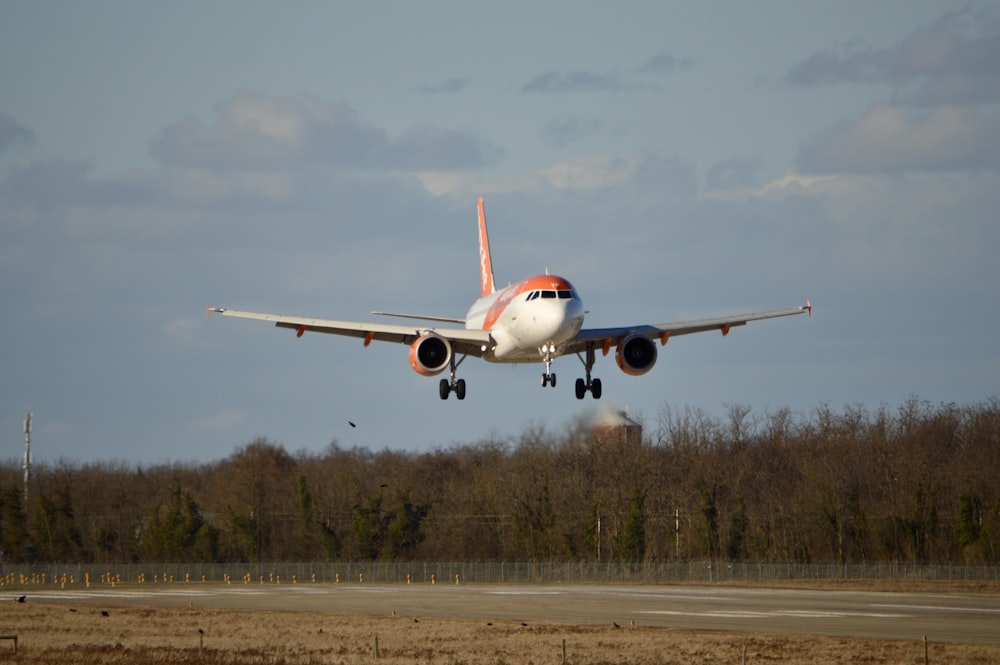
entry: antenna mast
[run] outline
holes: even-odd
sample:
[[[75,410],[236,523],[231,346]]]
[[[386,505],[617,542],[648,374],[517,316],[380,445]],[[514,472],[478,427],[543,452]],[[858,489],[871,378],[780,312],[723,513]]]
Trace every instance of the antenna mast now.
[[[25,513],[27,513],[29,494],[29,487],[31,460],[30,445],[32,426],[32,413],[28,412],[24,421],[25,446],[24,465],[24,507]]]

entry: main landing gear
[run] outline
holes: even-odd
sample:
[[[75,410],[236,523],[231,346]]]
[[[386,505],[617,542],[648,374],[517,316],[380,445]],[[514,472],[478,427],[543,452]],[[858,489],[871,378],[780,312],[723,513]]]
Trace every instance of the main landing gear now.
[[[591,379],[591,372],[595,363],[595,353],[594,346],[591,342],[587,347],[585,359],[580,353],[576,353],[585,367],[586,378],[577,379],[575,385],[575,392],[577,399],[583,399],[588,391],[594,399],[600,399],[602,394],[602,385],[600,379]],[[551,365],[556,353],[555,345],[548,345],[540,348],[540,352],[546,365],[546,371],[541,375],[541,387],[556,386],[556,375],[551,372]]]
[[[595,361],[594,345],[590,344],[586,350],[586,360],[577,352],[578,357],[584,365],[586,373],[586,379],[580,378],[576,380],[575,387],[576,398],[582,400],[589,391],[594,399],[600,399],[602,395],[602,385],[600,379],[592,379],[591,374]]]
[[[466,383],[464,379],[456,379],[456,372],[457,368],[466,357],[463,355],[461,359],[456,362],[453,354],[451,359],[450,368],[450,379],[441,379],[439,383],[439,395],[442,400],[447,400],[453,390],[458,400],[464,400],[466,395]]]

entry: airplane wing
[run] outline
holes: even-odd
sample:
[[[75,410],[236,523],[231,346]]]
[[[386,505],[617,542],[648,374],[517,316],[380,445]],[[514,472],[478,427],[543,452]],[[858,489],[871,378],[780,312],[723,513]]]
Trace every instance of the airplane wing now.
[[[732,327],[742,326],[752,321],[807,313],[811,314],[812,304],[808,300],[806,305],[784,309],[682,322],[655,324],[644,324],[632,326],[582,329],[566,347],[563,353],[573,353],[585,350],[593,345],[608,347],[627,335],[643,335],[652,339],[659,339],[663,345],[670,338],[674,336],[717,330],[726,336]]]
[[[372,311],[371,314],[375,315],[408,319],[419,320],[424,320],[449,323],[461,324],[465,324],[466,320],[463,318],[437,316],[433,315],[413,314],[398,313],[381,311]]]
[[[491,343],[490,331],[448,327],[424,327],[412,325],[396,325],[365,322],[344,321],[253,312],[232,309],[208,307],[208,313],[214,312],[227,316],[273,322],[276,327],[295,330],[298,338],[307,331],[353,337],[364,339],[366,347],[371,341],[381,341],[411,344],[424,334],[432,331],[451,342],[453,349],[458,353],[481,357],[484,353],[483,348]]]

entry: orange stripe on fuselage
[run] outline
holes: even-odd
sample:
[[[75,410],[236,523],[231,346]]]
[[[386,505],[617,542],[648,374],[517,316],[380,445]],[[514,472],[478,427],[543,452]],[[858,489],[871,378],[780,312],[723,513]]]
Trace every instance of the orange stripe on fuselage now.
[[[497,298],[486,314],[483,325],[483,330],[488,330],[493,327],[502,315],[508,305],[518,296],[534,290],[573,290],[572,286],[566,279],[553,275],[536,275],[506,288],[500,292]]]

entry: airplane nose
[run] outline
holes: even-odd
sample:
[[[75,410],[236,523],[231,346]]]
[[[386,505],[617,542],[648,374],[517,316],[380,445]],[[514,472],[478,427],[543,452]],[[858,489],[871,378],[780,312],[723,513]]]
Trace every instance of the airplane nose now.
[[[582,303],[574,299],[541,303],[535,313],[534,321],[536,332],[546,339],[553,340],[564,340],[574,335],[582,325],[583,317],[583,310]]]

